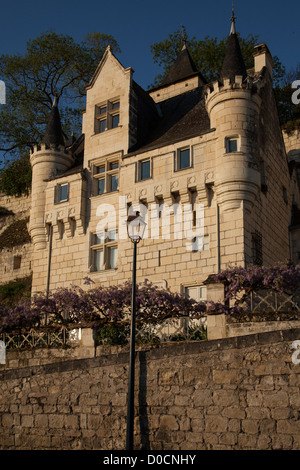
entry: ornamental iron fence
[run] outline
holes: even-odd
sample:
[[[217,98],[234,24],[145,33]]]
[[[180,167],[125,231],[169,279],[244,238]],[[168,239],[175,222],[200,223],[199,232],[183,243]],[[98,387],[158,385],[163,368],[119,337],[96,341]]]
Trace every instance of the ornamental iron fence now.
[[[60,326],[57,328],[37,329],[31,328],[31,330],[15,332],[17,331],[1,333],[0,335],[0,339],[5,345],[6,349],[15,349],[20,350],[30,348],[51,348],[64,347],[78,341],[78,330],[71,330],[64,326]]]
[[[246,299],[245,305],[242,305],[246,312],[255,313],[264,312],[285,313],[289,313],[300,314],[300,287],[294,293],[290,294],[285,294],[276,292],[272,290],[260,290],[255,292],[251,292]]]

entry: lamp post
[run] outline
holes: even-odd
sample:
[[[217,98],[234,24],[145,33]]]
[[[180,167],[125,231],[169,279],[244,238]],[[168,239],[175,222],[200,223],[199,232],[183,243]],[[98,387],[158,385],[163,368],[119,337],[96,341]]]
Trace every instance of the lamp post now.
[[[131,315],[130,344],[129,370],[128,391],[127,415],[126,450],[133,450],[133,439],[134,417],[134,389],[135,367],[135,327],[136,305],[136,267],[137,245],[143,237],[146,225],[146,224],[138,211],[135,216],[129,216],[127,220],[127,229],[128,235],[133,244],[133,260],[132,283]]]

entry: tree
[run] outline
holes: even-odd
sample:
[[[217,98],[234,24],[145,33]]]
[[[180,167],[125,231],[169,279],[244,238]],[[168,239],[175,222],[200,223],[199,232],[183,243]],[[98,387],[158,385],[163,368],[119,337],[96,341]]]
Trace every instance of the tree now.
[[[206,79],[209,82],[217,80],[221,71],[226,49],[227,36],[223,39],[219,40],[215,37],[206,36],[202,41],[193,37],[189,38],[184,31],[185,40],[189,51],[196,66]],[[181,50],[183,43],[183,30],[178,30],[169,35],[167,39],[153,44],[149,47],[153,55],[153,61],[162,67],[162,73],[156,76],[154,80],[153,86],[158,85],[161,80],[165,77]],[[243,39],[238,33],[241,50],[245,63],[246,69],[253,67],[253,48],[258,42],[258,36],[250,35]],[[274,65],[274,73],[273,75],[274,85],[280,84],[285,74],[285,69],[276,55],[273,57]]]
[[[5,156],[18,157],[25,154],[28,148],[40,142],[43,135],[54,97],[59,98],[61,118],[64,131],[68,136],[72,132],[80,132],[81,124],[81,113],[84,107],[85,88],[92,76],[100,60],[107,45],[110,44],[113,52],[121,52],[116,40],[112,36],[96,32],[88,35],[79,43],[69,36],[47,31],[35,39],[28,41],[25,55],[13,55],[1,54],[0,59],[0,76],[6,86],[6,104],[0,107],[0,150]]]
[[[153,55],[153,61],[162,67],[162,73],[156,76],[154,80],[154,87],[165,77],[181,50],[183,45],[183,35],[192,58],[197,68],[201,72],[208,82],[218,79],[222,66],[226,49],[227,36],[223,39],[219,40],[215,37],[211,37],[207,36],[201,40],[194,37],[189,38],[185,31],[177,30],[165,39],[150,46],[150,49]],[[246,69],[253,67],[253,48],[258,42],[258,36],[250,35],[243,39],[238,33],[240,46],[245,63]],[[285,70],[277,57],[273,57],[274,63],[274,83],[276,84],[282,80]]]
[[[292,96],[295,91],[292,87],[293,82],[300,79],[300,64],[298,64],[296,68],[291,70],[283,75],[281,85],[275,85],[275,93],[280,119],[284,129],[289,133],[290,132],[297,128],[298,130],[300,127],[300,104],[293,103]]]
[[[3,169],[1,173],[0,186],[0,190],[4,193],[9,196],[15,196],[28,195],[30,187],[31,182],[32,172],[30,163],[27,153],[23,154],[17,159],[11,162]]]

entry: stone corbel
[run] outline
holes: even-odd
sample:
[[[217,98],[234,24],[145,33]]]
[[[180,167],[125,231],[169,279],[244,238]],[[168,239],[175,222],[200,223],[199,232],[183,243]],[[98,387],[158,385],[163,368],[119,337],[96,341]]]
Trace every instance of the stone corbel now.
[[[197,180],[196,176],[192,176],[187,178],[187,188],[190,190],[196,190],[197,186]]]
[[[76,224],[76,230],[78,234],[78,235],[82,235],[86,233],[85,232],[84,217],[82,216],[78,215],[74,217]]]
[[[59,226],[57,223],[53,225],[53,236],[55,240],[60,240],[61,236],[60,229],[59,231]]]
[[[67,238],[72,238],[73,233],[72,232],[72,223],[70,218],[63,218],[64,228]]]
[[[159,184],[154,186],[154,199],[157,198],[163,198],[163,185],[161,184]]]

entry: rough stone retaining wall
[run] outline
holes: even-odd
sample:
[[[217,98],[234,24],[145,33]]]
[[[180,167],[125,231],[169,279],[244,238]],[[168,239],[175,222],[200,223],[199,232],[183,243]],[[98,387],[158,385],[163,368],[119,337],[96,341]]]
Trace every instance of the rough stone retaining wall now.
[[[300,365],[292,361],[293,342],[300,339],[300,328],[209,341],[189,343],[179,343],[137,353],[136,375],[135,448],[175,450],[220,449],[300,449]],[[72,359],[66,355],[61,361],[17,368],[7,368],[0,371],[0,412],[1,416],[0,449],[125,449],[128,352],[95,357]]]

